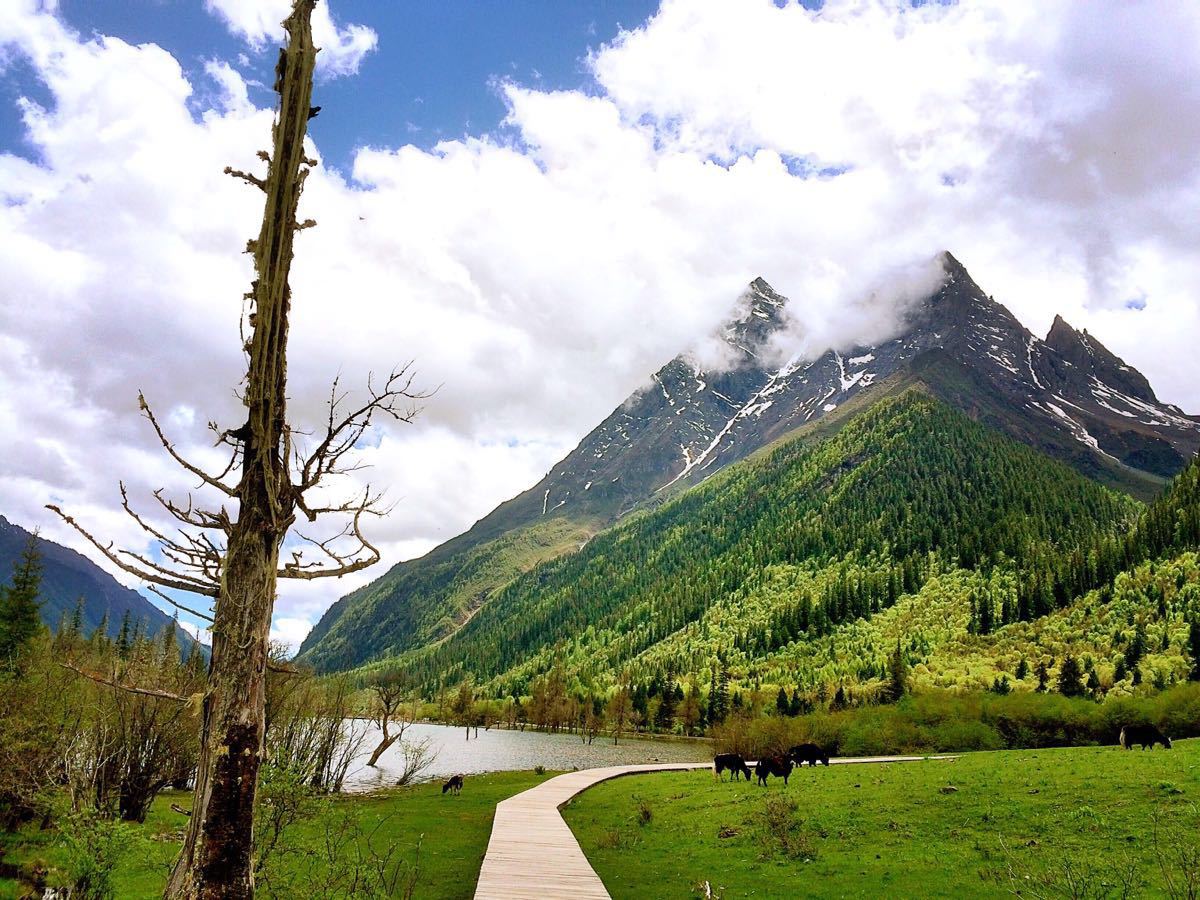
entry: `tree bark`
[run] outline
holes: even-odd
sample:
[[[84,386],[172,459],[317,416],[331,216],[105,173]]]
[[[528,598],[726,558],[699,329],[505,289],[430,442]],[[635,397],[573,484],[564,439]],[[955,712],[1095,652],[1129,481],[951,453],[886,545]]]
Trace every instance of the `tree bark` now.
[[[201,746],[191,817],[184,844],[164,894],[169,898],[228,900],[253,897],[253,811],[264,733],[264,684],[280,547],[294,517],[295,502],[288,474],[288,437],[285,420],[286,351],[290,294],[288,283],[298,203],[307,171],[304,150],[316,55],[309,20],[316,0],[297,0],[285,24],[289,42],[280,55],[276,88],[280,94],[280,111],[274,127],[274,147],[263,188],[267,198],[260,235],[249,247],[255,257],[253,328],[245,392],[248,420],[241,433],[243,444],[238,518],[230,530],[215,609],[209,687],[202,705]]]

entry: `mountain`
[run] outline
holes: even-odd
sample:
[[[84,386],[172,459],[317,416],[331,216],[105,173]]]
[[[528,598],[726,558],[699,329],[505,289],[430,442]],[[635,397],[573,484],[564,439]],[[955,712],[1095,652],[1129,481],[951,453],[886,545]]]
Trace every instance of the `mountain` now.
[[[942,401],[1093,478],[1146,500],[1200,448],[1200,420],[1157,400],[1145,379],[1086,333],[1077,333],[1059,318],[1043,342],[977,286],[962,265],[947,252],[942,259],[945,276],[938,289],[908,310],[895,338],[876,345],[828,351],[808,360],[773,361],[769,342],[786,324],[787,300],[758,278],[738,301],[738,314],[721,333],[733,361],[720,372],[705,371],[683,353],[653,375],[649,385],[626,400],[535,486],[500,506],[468,531],[420,559],[399,564],[374,583],[336,602],[301,645],[301,658],[323,669],[342,668],[443,640],[467,623],[513,577],[576,547],[636,509],[650,509],[800,428],[837,429],[863,404],[917,384]]]
[[[76,551],[39,537],[35,541],[42,560],[41,615],[44,623],[54,630],[64,618],[70,620],[79,600],[83,599],[82,624],[84,633],[91,633],[107,615],[109,635],[118,636],[124,616],[128,613],[131,624],[141,623],[150,634],[156,634],[169,625],[176,627],[180,646],[187,650],[195,640],[175,624],[173,620],[138,593],[119,584],[113,577]],[[27,546],[31,533],[0,516],[0,584],[8,584],[14,566]]]
[[[939,573],[960,570],[1032,571],[1043,557],[1063,555],[1129,530],[1136,518],[1139,504],[969,418],[916,387],[868,406],[830,436],[809,428],[645,514],[604,532],[578,552],[561,556],[510,582],[462,628],[442,643],[399,660],[424,685],[465,674],[505,695],[528,692],[530,678],[549,669],[556,658],[586,683],[629,669],[641,676],[707,671],[716,662],[750,664],[811,629],[821,635],[841,624],[880,613]],[[1050,611],[1014,595],[1006,617],[1024,620]]]

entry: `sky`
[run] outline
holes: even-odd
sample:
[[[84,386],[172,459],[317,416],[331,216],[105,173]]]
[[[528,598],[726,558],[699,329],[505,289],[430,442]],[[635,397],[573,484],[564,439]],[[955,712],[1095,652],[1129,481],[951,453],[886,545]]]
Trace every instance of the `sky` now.
[[[385,489],[394,510],[371,530],[384,555],[376,569],[337,581],[281,584],[273,634],[294,647],[335,598],[464,530],[500,502],[530,486],[664,362],[714,333],[756,275],[790,298],[797,350],[808,354],[886,332],[917,273],[941,250],[951,250],[984,289],[1042,335],[1058,312],[1144,372],[1163,399],[1200,413],[1200,6],[1188,0],[1000,0],[912,5],[908,0],[837,0],[807,6],[785,0],[508,0],[499,3],[331,0],[313,20],[320,53],[309,152],[322,163],[308,180],[300,211],[320,224],[298,236],[289,371],[291,414],[301,428],[319,423],[330,381],[361,388],[368,376],[411,361],[419,386],[432,392],[414,423],[381,425],[360,448],[365,468],[338,487],[348,494],[368,483]],[[147,541],[120,509],[119,480],[150,515],[153,489],[207,498],[163,456],[135,401],[141,389],[183,453],[216,462],[208,423],[238,424],[240,298],[252,276],[244,242],[257,231],[261,198],[221,172],[226,165],[254,171],[272,121],[271,71],[288,0],[0,0],[0,514],[51,539],[87,550],[43,505],[56,502],[119,545],[144,551]]]

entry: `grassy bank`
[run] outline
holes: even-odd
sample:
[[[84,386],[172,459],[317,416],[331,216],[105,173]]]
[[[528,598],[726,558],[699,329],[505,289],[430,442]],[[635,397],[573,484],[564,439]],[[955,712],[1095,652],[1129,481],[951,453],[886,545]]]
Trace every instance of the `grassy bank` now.
[[[439,784],[427,784],[366,796],[342,796],[320,806],[317,817],[293,827],[283,841],[290,849],[279,857],[280,886],[264,891],[269,896],[348,897],[345,886],[338,883],[369,843],[377,857],[392,852],[390,864],[406,880],[420,850],[414,896],[420,898],[471,898],[491,829],[495,804],[552,776],[523,772],[509,772],[469,777],[460,797],[442,796]],[[159,897],[182,836],[183,817],[169,808],[172,803],[190,806],[191,795],[168,791],[157,799],[144,825],[123,826],[129,845],[114,875],[115,896],[124,900]],[[52,867],[49,884],[60,883],[70,860],[58,833],[30,827],[15,834],[0,834],[4,863],[26,866],[38,858]],[[23,893],[16,881],[0,879],[0,899],[18,898]],[[337,873],[330,873],[327,845],[336,848]]]
[[[706,881],[722,897],[878,896],[1003,897],[1019,886],[1023,896],[1122,896],[1121,885],[1133,882],[1133,895],[1167,896],[1161,862],[1178,882],[1187,868],[1200,879],[1200,740],[1178,741],[1172,751],[1128,752],[1112,747],[1024,750],[968,754],[952,762],[843,766],[796,771],[788,787],[773,779],[767,790],[748,783],[715,783],[710,773],[666,773],[611,781],[585,792],[563,811],[586,854],[614,897],[687,897]]]

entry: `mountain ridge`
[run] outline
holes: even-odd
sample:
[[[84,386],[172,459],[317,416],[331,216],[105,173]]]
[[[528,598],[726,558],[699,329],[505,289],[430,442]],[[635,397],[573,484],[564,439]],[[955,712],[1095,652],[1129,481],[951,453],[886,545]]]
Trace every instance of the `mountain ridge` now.
[[[1077,333],[1059,317],[1043,342],[978,287],[959,261],[947,252],[941,259],[945,276],[937,290],[909,308],[896,336],[877,345],[827,350],[808,360],[789,360],[779,366],[764,361],[759,352],[784,325],[787,300],[759,276],[736,303],[740,313],[719,334],[729,349],[732,362],[718,371],[705,372],[686,351],[668,362],[585,437],[534,486],[502,504],[465,532],[420,559],[397,564],[379,580],[334,603],[303,643],[299,655],[323,668],[361,663],[357,650],[346,646],[327,652],[342,616],[388,618],[385,607],[447,604],[457,610],[442,631],[400,631],[371,640],[370,656],[409,649],[420,642],[442,638],[506,582],[499,578],[473,599],[416,586],[412,573],[433,566],[449,567],[501,536],[562,517],[586,533],[594,533],[634,511],[654,506],[805,425],[826,418],[859,395],[915,375],[938,398],[1105,483],[1146,500],[1200,448],[1200,421],[1156,400],[1145,379],[1085,332]],[[549,550],[526,559],[530,567],[550,557]]]
[[[131,625],[141,623],[153,634],[170,625],[175,626],[180,646],[186,651],[196,641],[169,616],[136,591],[126,587],[86,557],[74,550],[36,535],[37,548],[41,557],[43,572],[40,595],[42,621],[48,628],[55,629],[63,617],[68,619],[73,615],[78,599],[83,598],[82,626],[85,633],[91,633],[106,617],[109,636],[117,637],[124,614],[129,613]],[[0,584],[9,584],[13,565],[34,535],[0,514]]]

